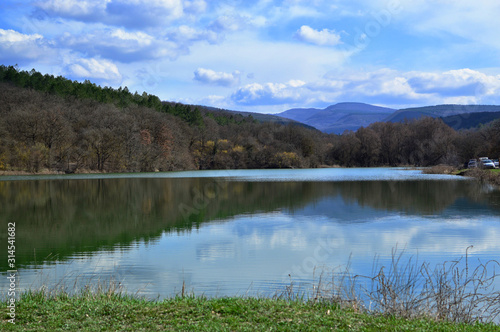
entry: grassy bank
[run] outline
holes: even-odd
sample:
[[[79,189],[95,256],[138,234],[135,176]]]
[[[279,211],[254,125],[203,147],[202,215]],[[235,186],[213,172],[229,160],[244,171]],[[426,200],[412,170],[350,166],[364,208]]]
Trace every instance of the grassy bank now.
[[[211,299],[191,297],[179,297],[162,301],[153,302],[118,294],[108,294],[104,293],[94,294],[89,293],[72,296],[62,294],[48,298],[44,292],[24,293],[16,308],[16,317],[15,324],[9,323],[4,309],[3,319],[0,325],[2,331],[197,331],[380,331],[500,331],[500,327],[490,324],[460,324],[423,318],[406,319],[388,315],[366,313],[328,303],[318,303],[293,300],[253,298],[225,298]]]
[[[480,181],[482,183],[486,183],[498,186],[500,186],[500,171],[499,169],[489,170],[475,169],[471,169],[469,170],[465,170],[462,175],[473,177]]]
[[[438,165],[431,167],[427,168],[422,171],[426,174],[446,174],[466,176],[472,177],[478,180],[483,183],[487,183],[495,185],[500,186],[500,169],[493,169],[489,170],[476,168],[472,169],[459,169],[455,167],[451,166],[443,165]]]
[[[46,287],[21,294],[15,308],[15,324],[11,323],[6,299],[2,302],[0,331],[231,331],[465,331],[500,331],[500,326],[493,324],[500,315],[500,291],[495,290],[495,281],[500,263],[493,261],[473,263],[469,257],[470,246],[466,251],[465,258],[432,266],[425,262],[419,263],[411,256],[408,260],[402,251],[393,250],[392,262],[384,266],[374,265],[375,276],[369,277],[349,274],[347,266],[346,272],[318,279],[311,292],[298,291],[293,281],[272,298],[244,297],[210,298],[185,295],[184,284],[180,296],[154,301],[123,293],[120,283],[111,281],[105,284],[89,285],[83,289],[71,291],[63,286],[49,291]]]

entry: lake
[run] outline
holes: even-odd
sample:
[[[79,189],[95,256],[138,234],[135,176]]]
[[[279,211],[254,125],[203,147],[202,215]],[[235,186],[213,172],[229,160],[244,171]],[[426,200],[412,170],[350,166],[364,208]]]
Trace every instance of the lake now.
[[[352,274],[372,275],[375,258],[380,265],[389,264],[394,249],[405,250],[405,256],[434,264],[460,259],[470,245],[469,260],[483,262],[500,257],[500,190],[465,178],[446,175],[425,175],[418,169],[391,168],[205,171],[161,173],[43,176],[13,176],[0,178],[0,211],[2,247],[6,248],[7,223],[16,222],[16,263],[20,290],[45,286],[49,289],[60,287],[77,288],[89,283],[116,280],[127,292],[151,298],[163,298],[178,295],[184,282],[187,293],[208,296],[273,296],[292,282],[306,288],[316,281],[321,273],[341,270],[349,265]],[[2,276],[8,270],[7,251],[3,249],[0,254]],[[9,287],[4,276],[0,282],[1,294]]]

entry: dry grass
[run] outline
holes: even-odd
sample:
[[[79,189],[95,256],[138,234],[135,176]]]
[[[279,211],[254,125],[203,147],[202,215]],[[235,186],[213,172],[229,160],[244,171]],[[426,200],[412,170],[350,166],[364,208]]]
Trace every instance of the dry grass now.
[[[463,324],[473,328],[483,324],[499,323],[500,313],[500,291],[494,289],[500,263],[494,260],[471,262],[470,247],[465,250],[465,256],[458,260],[445,262],[434,266],[426,262],[421,263],[413,256],[407,256],[404,250],[393,249],[390,263],[383,265],[375,256],[372,276],[354,275],[350,272],[350,264],[329,274],[320,272],[312,289],[307,291],[294,283],[291,275],[289,285],[267,302],[269,306],[283,306],[292,320],[298,315],[297,310],[310,310],[312,316],[317,317],[316,309],[328,308],[328,315],[336,309],[340,316],[339,322],[345,323],[347,315],[368,321],[378,321],[380,317],[391,318],[384,322],[392,331],[401,328],[403,322],[409,323],[414,328],[421,323],[435,322]],[[139,307],[147,311],[147,315],[151,315],[151,306],[161,306],[163,302],[151,302],[139,298],[138,293],[129,296],[118,281],[91,280],[82,290],[75,280],[72,286],[62,282],[50,290],[45,287],[24,293],[21,300],[19,323],[23,323],[60,326],[69,319],[74,319],[74,309],[67,310],[68,303],[72,303],[79,308],[84,302],[86,306],[95,306],[96,310],[108,310],[96,319],[109,319],[109,305],[125,306],[122,317],[132,317]],[[217,301],[226,301],[223,307],[235,306],[234,310],[242,311],[241,317],[249,318],[245,315],[250,309],[242,309],[242,303],[246,301],[254,306],[253,301],[240,298],[211,300],[202,297],[186,296],[184,283],[181,292],[176,298],[182,307],[185,301],[198,301],[200,306],[212,306],[209,312],[217,312],[213,307]],[[54,303],[65,307],[60,310],[52,310]],[[118,317],[112,321],[122,327],[122,320]],[[76,327],[81,327],[81,321],[77,319],[73,322]],[[256,321],[262,319],[262,312],[255,316]],[[63,309],[68,311],[68,318],[61,313]],[[178,324],[186,320],[184,312]],[[380,326],[377,322],[372,330],[379,330]],[[325,321],[317,321],[318,326],[324,326]],[[164,324],[171,323],[172,318],[168,318]],[[46,322],[47,317],[53,317],[50,322]],[[494,325],[487,325],[488,328],[499,327]],[[269,320],[270,327],[276,322]],[[127,309],[131,302],[134,308]],[[454,330],[457,326],[451,326],[449,330]],[[291,308],[295,304],[301,308]],[[329,321],[329,325],[338,326]],[[240,316],[229,318],[234,320]]]
[[[423,171],[424,174],[455,174],[458,170],[456,167],[447,165],[438,165],[427,168],[426,167]]]
[[[296,300],[306,298],[315,303],[320,302],[332,303],[344,308],[348,308],[358,312],[373,313],[409,319],[423,318],[449,322],[470,324],[499,322],[500,314],[500,291],[495,291],[494,284],[500,264],[494,260],[483,263],[479,261],[473,269],[471,267],[468,247],[464,257],[456,261],[445,262],[433,267],[427,262],[420,263],[412,256],[407,258],[404,251],[393,250],[390,265],[380,265],[376,258],[374,262],[373,276],[351,275],[348,267],[340,273],[336,270],[327,277],[322,272],[311,293],[307,295],[297,290],[292,282],[276,297]]]
[[[471,169],[466,171],[465,175],[468,176],[473,177],[477,179],[482,183],[493,184],[493,185],[500,186],[500,173],[496,170],[486,170],[475,168],[477,169]]]

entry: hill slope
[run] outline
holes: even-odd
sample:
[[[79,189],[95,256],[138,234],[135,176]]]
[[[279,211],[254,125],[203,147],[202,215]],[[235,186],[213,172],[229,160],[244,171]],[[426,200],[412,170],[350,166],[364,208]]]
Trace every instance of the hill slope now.
[[[115,89],[107,87],[101,87],[89,81],[77,82],[60,76],[44,75],[34,70],[28,72],[20,70],[16,67],[0,65],[0,171],[21,172],[140,172],[198,169],[318,167],[327,164],[325,151],[328,145],[328,137],[316,129],[308,128],[300,123],[270,115],[256,115],[220,110],[211,110],[207,107],[160,100],[158,96],[146,93],[130,92],[127,87]]]
[[[374,122],[380,121],[392,114],[396,110],[382,107],[361,103],[345,102],[332,105],[324,109],[306,108],[291,109],[276,115],[301,122],[314,127],[326,133],[331,133],[340,134],[346,130],[356,130],[362,126],[366,126]]]
[[[407,120],[417,119],[423,117],[435,117],[433,118],[451,116],[459,114],[486,112],[500,112],[500,106],[492,105],[457,105],[452,104],[448,105],[441,105],[422,107],[402,109],[395,112],[383,120],[387,122],[400,122]]]
[[[296,120],[291,119],[272,114],[257,113],[222,109],[211,107],[203,106],[205,113],[210,112],[215,115],[220,115],[228,117],[233,116],[248,118],[252,118],[256,121],[262,123],[270,123],[287,125],[289,124],[296,125],[316,130],[316,128]]]
[[[476,128],[489,123],[497,119],[500,119],[500,111],[498,112],[487,112],[467,113],[449,116],[442,118],[445,123],[452,128],[456,130]]]

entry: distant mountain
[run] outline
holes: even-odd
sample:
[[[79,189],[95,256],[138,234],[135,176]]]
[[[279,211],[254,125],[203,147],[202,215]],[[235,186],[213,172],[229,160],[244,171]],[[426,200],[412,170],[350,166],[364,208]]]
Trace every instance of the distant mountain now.
[[[307,121],[308,118],[318,112],[322,111],[321,109],[311,108],[299,108],[295,109],[291,109],[277,114],[278,115],[285,118],[292,119],[296,121],[303,122]]]
[[[489,123],[495,120],[500,119],[500,111],[498,112],[487,112],[467,113],[455,115],[444,117],[442,117],[443,121],[449,126],[456,130],[476,128]]]
[[[416,119],[423,117],[443,118],[443,121],[456,130],[474,128],[492,121],[500,117],[500,106],[492,105],[442,105],[411,108],[402,109],[398,110],[361,103],[347,102],[332,105],[324,109],[310,108],[301,108],[291,109],[281,113],[275,114],[281,117],[290,119],[301,122],[327,133],[341,134],[346,130],[350,130],[355,131],[361,127],[365,127],[375,122],[399,122]]]
[[[401,109],[392,114],[383,120],[387,122],[399,122],[407,120],[417,119],[421,117],[435,117],[433,118],[451,116],[460,114],[484,112],[500,112],[500,106],[492,105],[442,105],[422,107]]]
[[[324,132],[329,133],[341,134],[346,130],[356,130],[362,126],[367,126],[374,122],[381,121],[389,116],[397,110],[394,109],[376,106],[363,103],[345,102],[332,105],[324,109],[308,108],[303,108],[291,109],[275,115],[301,122],[316,128]]]
[[[249,117],[250,115],[254,119],[259,122],[269,122],[279,124],[292,124],[302,126],[311,129],[317,129],[312,126],[306,124],[300,121],[295,120],[288,118],[283,117],[273,114],[267,114],[250,112],[238,111],[223,109],[216,108],[212,107],[204,106],[204,110],[210,112],[214,114],[229,115],[239,115],[245,117]]]

